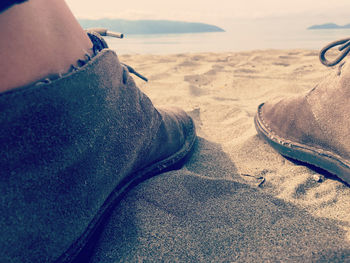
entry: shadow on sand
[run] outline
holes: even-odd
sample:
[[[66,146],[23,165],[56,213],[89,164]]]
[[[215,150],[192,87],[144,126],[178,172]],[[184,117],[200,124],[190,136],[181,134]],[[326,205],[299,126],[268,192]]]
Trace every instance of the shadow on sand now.
[[[127,193],[112,213],[110,217],[94,236],[90,245],[85,251],[84,262],[164,262],[304,262],[339,262],[350,261],[350,245],[346,239],[346,233],[340,226],[340,222],[328,219],[316,218],[306,211],[272,196],[258,188],[245,183],[237,173],[235,165],[232,161],[222,150],[220,145],[199,138],[195,151],[191,159],[182,169],[168,172],[152,178],[140,184]]]

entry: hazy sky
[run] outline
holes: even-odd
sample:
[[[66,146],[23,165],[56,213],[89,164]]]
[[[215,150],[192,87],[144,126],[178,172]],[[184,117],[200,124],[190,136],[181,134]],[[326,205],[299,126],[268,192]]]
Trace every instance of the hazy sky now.
[[[350,23],[350,0],[245,0],[144,0],[133,0],[129,1],[107,0],[66,0],[75,15],[79,18],[100,18],[104,17],[134,19],[166,19],[192,21],[221,24],[227,19],[242,18],[256,18],[290,16],[317,17],[319,21],[314,22],[324,22]]]

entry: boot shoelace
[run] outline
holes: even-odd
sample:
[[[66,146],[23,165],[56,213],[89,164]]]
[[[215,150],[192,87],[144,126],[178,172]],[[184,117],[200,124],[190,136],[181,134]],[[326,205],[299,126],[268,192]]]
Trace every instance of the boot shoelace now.
[[[94,37],[95,34],[99,34],[99,36],[107,36],[117,38],[124,38],[124,34],[110,31],[104,28],[91,28],[87,30],[87,32],[90,37]],[[135,75],[143,80],[147,82],[149,80],[134,69],[130,66],[124,63],[121,63],[129,72]],[[108,46],[106,42],[105,42],[103,38],[98,38],[100,45],[97,47],[94,46],[94,54],[97,48],[98,51],[99,49],[108,48]]]
[[[330,43],[321,50],[319,56],[320,60],[322,64],[328,67],[331,67],[336,65],[342,61],[348,54],[350,51],[350,38],[346,38],[344,39],[338,40]],[[326,58],[326,56],[325,56],[328,51],[336,46],[340,46],[338,49],[340,53],[335,59],[331,61]]]

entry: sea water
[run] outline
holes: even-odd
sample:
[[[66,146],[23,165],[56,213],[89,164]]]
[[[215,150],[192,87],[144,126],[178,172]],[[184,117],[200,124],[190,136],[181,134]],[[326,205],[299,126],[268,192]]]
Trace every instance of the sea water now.
[[[141,35],[126,35],[124,39],[117,39],[107,38],[108,45],[119,54],[166,54],[183,53],[206,52],[231,52],[251,50],[278,49],[308,49],[319,50],[325,45],[332,41],[343,38],[350,37],[350,29],[316,30],[308,30],[306,25],[295,25],[286,23],[282,25],[278,22],[272,23],[256,23],[249,22],[245,23],[238,23],[229,25],[224,28],[227,32],[204,33],[182,34]]]

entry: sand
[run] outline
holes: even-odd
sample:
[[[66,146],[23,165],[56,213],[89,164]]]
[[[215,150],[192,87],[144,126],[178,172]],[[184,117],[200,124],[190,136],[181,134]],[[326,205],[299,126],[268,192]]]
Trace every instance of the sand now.
[[[177,106],[186,110],[194,119],[199,139],[193,156],[182,169],[157,176],[143,183],[126,195],[113,214],[98,239],[92,262],[138,261],[249,262],[305,262],[316,261],[327,262],[350,261],[350,188],[335,177],[324,175],[282,157],[257,135],[253,119],[259,104],[275,97],[297,94],[313,88],[331,69],[322,66],[318,60],[318,52],[310,50],[258,50],[246,52],[161,55],[123,55],[119,57],[121,61],[132,66],[139,72],[149,78],[148,84],[135,77],[137,84],[151,99],[157,107]]]

